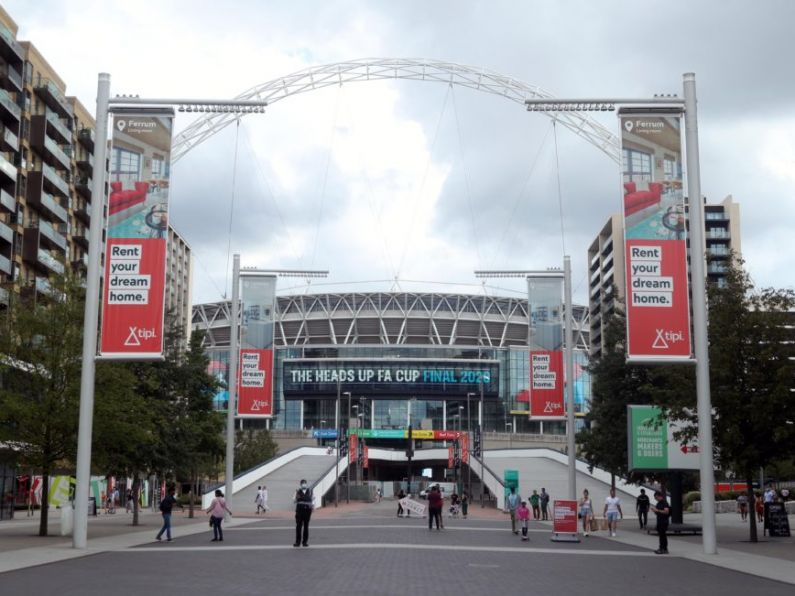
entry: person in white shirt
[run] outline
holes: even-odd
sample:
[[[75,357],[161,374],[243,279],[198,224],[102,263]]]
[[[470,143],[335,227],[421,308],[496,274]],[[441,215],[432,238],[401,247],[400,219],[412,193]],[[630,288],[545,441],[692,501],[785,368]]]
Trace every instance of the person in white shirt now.
[[[610,495],[606,499],[603,514],[607,519],[610,536],[616,537],[617,522],[619,518],[623,519],[623,514],[620,503],[620,499],[616,495],[615,488],[611,488]]]
[[[269,495],[268,490],[266,485],[263,484],[261,494],[262,495],[261,502],[263,513],[267,513],[269,510],[268,501]]]
[[[765,491],[763,499],[765,503],[773,503],[775,500],[777,495],[775,490],[772,486],[768,486],[767,490]]]

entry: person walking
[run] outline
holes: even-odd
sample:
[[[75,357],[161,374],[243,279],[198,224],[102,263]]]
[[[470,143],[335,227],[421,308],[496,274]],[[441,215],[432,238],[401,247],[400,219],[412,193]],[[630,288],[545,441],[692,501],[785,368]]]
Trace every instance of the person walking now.
[[[215,498],[214,498],[205,513],[210,514],[210,524],[213,529],[213,539],[210,541],[223,541],[222,522],[224,518],[224,512],[228,512],[231,517],[232,514],[225,502],[224,496],[221,490],[215,490]]]
[[[444,504],[442,494],[438,485],[434,485],[428,495],[428,501],[429,517],[428,526],[429,530],[433,530],[433,524],[435,520],[437,530],[441,530],[443,528],[442,521],[442,513]]]
[[[548,511],[548,505],[550,500],[550,496],[542,486],[540,497],[540,505],[542,517],[542,520],[547,520],[547,522],[549,518]]]
[[[175,497],[175,488],[171,487],[168,491],[166,496],[161,502],[159,506],[163,520],[163,524],[156,536],[156,540],[161,541],[163,533],[165,533],[168,542],[172,541],[171,524],[172,510],[175,505],[184,511],[184,507],[179,503]]]
[[[468,514],[469,499],[468,495],[465,491],[461,499],[461,510],[463,519],[466,519]]]
[[[530,498],[531,508],[532,506],[533,518],[534,520],[538,520],[540,517],[540,497],[535,489],[533,493]]]
[[[748,516],[748,496],[744,493],[742,493],[736,498],[738,511],[741,517],[741,521],[746,521]]]
[[[511,531],[518,536],[519,532],[517,529],[517,511],[520,504],[520,499],[518,494],[517,496],[515,487],[510,487],[510,493],[506,499],[506,506],[510,515],[511,523]]]
[[[522,501],[520,506],[517,510],[517,516],[521,525],[522,538],[520,539],[523,541],[529,541],[528,528],[530,515],[530,511],[527,506],[527,501]]]
[[[670,513],[670,507],[663,494],[659,491],[655,491],[654,495],[656,503],[651,509],[656,515],[657,519],[656,525],[659,541],[659,547],[654,554],[668,554],[668,548],[667,531],[669,523]]]
[[[400,501],[406,497],[405,493],[401,487],[397,495],[398,502],[397,517],[402,517],[404,513],[404,509]]]
[[[125,504],[126,512],[128,513],[132,511],[134,502],[133,499],[133,494],[131,489],[127,489],[126,491]]]
[[[615,488],[610,488],[610,495],[605,500],[605,504],[603,514],[607,519],[610,536],[615,537],[617,534],[617,522],[619,518],[623,519],[623,513],[620,502],[620,498],[616,497],[616,492]]]
[[[639,521],[640,529],[643,529],[647,527],[648,519],[648,513],[650,505],[650,498],[645,494],[645,489],[641,488],[640,493],[636,500],[636,511]]]
[[[270,509],[268,505],[269,493],[267,486],[263,484],[262,489],[262,504],[263,514],[266,514]]]
[[[583,489],[583,495],[579,502],[579,515],[582,521],[583,532],[584,536],[589,536],[591,519],[593,518],[593,505],[587,489]]]
[[[258,486],[254,501],[256,505],[256,515],[259,515],[262,508],[262,487]]]
[[[301,479],[299,487],[294,496],[294,502],[296,506],[295,518],[296,522],[296,533],[294,547],[298,547],[302,545],[308,548],[309,524],[314,507],[313,492],[310,487],[309,489],[306,479]]]

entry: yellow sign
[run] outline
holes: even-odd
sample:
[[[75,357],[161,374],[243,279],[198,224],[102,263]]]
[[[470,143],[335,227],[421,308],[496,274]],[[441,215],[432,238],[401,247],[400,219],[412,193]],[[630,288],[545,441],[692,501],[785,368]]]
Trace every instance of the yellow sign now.
[[[434,439],[434,430],[412,430],[412,438],[417,439]]]

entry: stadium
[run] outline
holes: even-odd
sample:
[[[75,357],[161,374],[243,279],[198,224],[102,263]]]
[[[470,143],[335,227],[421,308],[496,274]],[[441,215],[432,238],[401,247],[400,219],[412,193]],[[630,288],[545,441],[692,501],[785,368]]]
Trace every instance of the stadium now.
[[[278,296],[271,316],[274,323],[273,413],[270,419],[239,419],[239,428],[265,427],[285,431],[307,431],[339,428],[335,405],[341,397],[341,418],[349,411],[349,428],[404,429],[451,430],[473,428],[479,422],[483,432],[565,435],[565,420],[532,420],[529,416],[528,300],[524,299],[468,294],[394,292],[305,294]],[[205,331],[205,348],[210,361],[210,372],[225,384],[228,379],[230,327],[230,301],[194,305],[191,329]],[[574,395],[579,427],[590,397],[590,380],[586,368],[589,340],[588,308],[573,306],[575,355]],[[216,408],[226,410],[227,391],[216,395]],[[448,378],[437,377],[448,370],[457,371]],[[336,376],[341,370],[359,372]]]

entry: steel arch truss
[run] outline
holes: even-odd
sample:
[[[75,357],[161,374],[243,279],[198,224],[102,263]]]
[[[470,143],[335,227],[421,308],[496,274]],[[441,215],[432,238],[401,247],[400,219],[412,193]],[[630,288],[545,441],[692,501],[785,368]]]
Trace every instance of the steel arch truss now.
[[[417,59],[371,58],[312,67],[253,87],[237,96],[237,100],[264,100],[270,105],[290,96],[335,85],[374,80],[405,80],[437,82],[464,87],[502,97],[521,105],[524,110],[526,99],[541,98],[555,99],[552,94],[538,87],[486,69],[446,62]],[[581,137],[620,164],[620,151],[617,137],[605,127],[594,120],[584,112],[541,112]],[[176,135],[172,157],[174,163],[194,147],[243,116],[232,113],[205,114]]]

